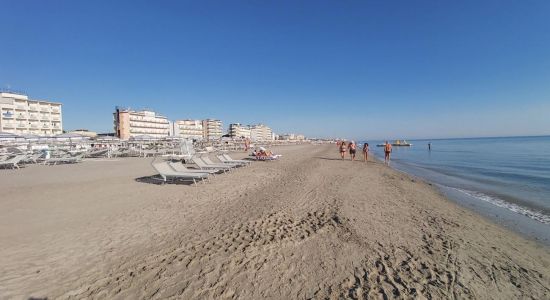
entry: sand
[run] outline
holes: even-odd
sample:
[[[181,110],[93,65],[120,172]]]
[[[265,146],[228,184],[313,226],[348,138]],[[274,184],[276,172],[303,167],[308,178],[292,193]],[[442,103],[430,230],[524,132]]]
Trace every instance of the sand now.
[[[493,299],[550,298],[550,249],[517,235],[446,199],[431,185],[393,170],[376,161],[362,162],[340,161],[335,145],[300,145],[276,148],[284,157],[278,162],[255,162],[252,166],[217,176],[209,183],[196,186],[150,184],[146,177],[155,174],[149,164],[152,159],[126,158],[107,160],[88,160],[78,165],[30,166],[20,170],[0,170],[0,299],[46,297],[50,299],[85,298],[109,299],[212,298],[267,299],[464,298]]]

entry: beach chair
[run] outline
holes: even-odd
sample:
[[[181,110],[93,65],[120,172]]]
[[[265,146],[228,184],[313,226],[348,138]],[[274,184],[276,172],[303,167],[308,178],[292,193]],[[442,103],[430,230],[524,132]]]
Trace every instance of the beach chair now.
[[[219,163],[215,163],[207,156],[200,156],[199,158],[203,160],[207,165],[216,166],[220,166],[231,169],[241,166],[239,165],[231,164]]]
[[[13,169],[17,168],[18,169],[20,168],[18,164],[26,158],[27,156],[23,154],[19,154],[21,155],[17,155],[11,158],[0,162],[0,168],[9,168]]]
[[[174,180],[191,180],[196,186],[197,180],[201,180],[207,179],[209,174],[204,172],[200,173],[179,172],[170,167],[169,162],[162,162],[154,162],[151,164],[153,167],[159,174],[164,182],[167,182],[169,179]]]
[[[170,167],[176,171],[180,172],[195,173],[206,173],[214,175],[215,174],[221,172],[223,172],[223,170],[216,169],[208,170],[204,170],[190,169],[184,166],[182,163],[178,162],[169,162]]]
[[[247,160],[236,160],[232,158],[227,154],[225,153],[221,153],[223,154],[218,155],[218,159],[222,160],[220,158],[220,157],[224,158],[226,161],[231,162],[237,162],[245,164],[251,164],[251,161]]]
[[[228,171],[232,169],[232,167],[227,165],[221,164],[212,165],[214,164],[208,164],[201,159],[201,158],[197,156],[194,156],[190,159],[202,170],[211,170],[215,169],[219,170]]]
[[[56,157],[47,159],[44,161],[44,165],[48,165],[67,164],[71,164],[81,162],[85,154],[86,153],[81,153],[81,154],[74,156],[70,156]]]

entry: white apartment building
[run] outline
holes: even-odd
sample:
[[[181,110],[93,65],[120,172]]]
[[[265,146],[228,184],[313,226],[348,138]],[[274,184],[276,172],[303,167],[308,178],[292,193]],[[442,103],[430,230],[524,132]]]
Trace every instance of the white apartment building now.
[[[192,120],[186,119],[188,120],[178,120],[174,122],[174,135],[177,136],[188,139],[197,140],[203,140],[203,124],[201,120]]]
[[[246,138],[250,139],[251,137],[251,131],[250,126],[245,126],[239,123],[233,123],[229,125],[229,135],[233,138]]]
[[[222,122],[219,120],[211,119],[207,119],[202,121],[203,131],[203,137],[207,140],[216,140],[221,138],[223,134],[222,131],[223,127],[222,126]]]
[[[272,129],[267,126],[263,124],[260,124],[256,125],[250,126],[251,136],[251,140],[256,141],[270,141],[274,139],[274,135]]]
[[[62,134],[62,116],[61,103],[53,102],[42,100],[30,100],[26,94],[15,92],[0,92],[0,132],[6,132],[20,135],[23,134],[30,134],[44,136]]]
[[[170,123],[166,117],[152,111],[144,110],[137,111],[126,108],[117,107],[114,114],[114,128],[116,136],[123,140],[127,140],[134,136],[146,135],[158,138],[168,137],[170,134]]]

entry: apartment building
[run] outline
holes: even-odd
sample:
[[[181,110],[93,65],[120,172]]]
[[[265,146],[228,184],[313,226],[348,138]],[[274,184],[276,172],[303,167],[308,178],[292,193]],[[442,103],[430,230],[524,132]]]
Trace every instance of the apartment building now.
[[[193,120],[187,119],[185,120],[178,120],[174,122],[174,135],[177,136],[188,139],[197,140],[201,140],[204,138],[203,133],[203,122],[200,120]]]
[[[209,140],[216,140],[221,138],[223,134],[222,131],[223,127],[222,126],[222,122],[219,120],[211,119],[207,119],[202,121],[203,131],[203,135],[204,139]]]
[[[270,141],[274,139],[274,136],[271,128],[263,124],[257,124],[259,125],[254,125],[250,127],[251,133],[251,140],[256,141]]]
[[[6,132],[20,135],[23,134],[30,134],[42,136],[47,136],[60,134],[63,132],[62,128],[62,104],[43,100],[31,100],[26,94],[12,91],[0,92],[0,132]]]
[[[127,140],[135,136],[146,135],[158,138],[168,137],[170,134],[170,123],[166,117],[152,111],[146,110],[141,110],[137,111],[126,108],[117,107],[114,114],[114,128],[116,136],[123,140]]]
[[[229,125],[229,133],[230,137],[235,138],[246,138],[250,139],[251,137],[251,131],[250,126],[245,126],[239,123],[233,123]]]

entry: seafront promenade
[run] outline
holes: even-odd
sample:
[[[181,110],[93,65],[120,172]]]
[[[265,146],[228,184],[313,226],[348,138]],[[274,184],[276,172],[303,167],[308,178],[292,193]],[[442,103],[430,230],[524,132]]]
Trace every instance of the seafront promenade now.
[[[46,297],[50,299],[85,298],[155,299],[160,298],[322,299],[355,298],[454,298],[509,299],[531,297],[544,300],[550,297],[550,251],[545,247],[523,238],[442,197],[432,185],[393,170],[376,161],[341,161],[335,145],[304,145],[275,147],[283,159],[271,162],[254,162],[251,166],[215,176],[208,183],[195,186],[175,184],[158,185],[146,179],[155,174],[150,165],[152,158],[85,159],[82,163],[47,167],[31,165],[19,170],[1,170],[0,175],[0,270],[0,298]],[[231,154],[236,158],[245,158],[245,152]]]

